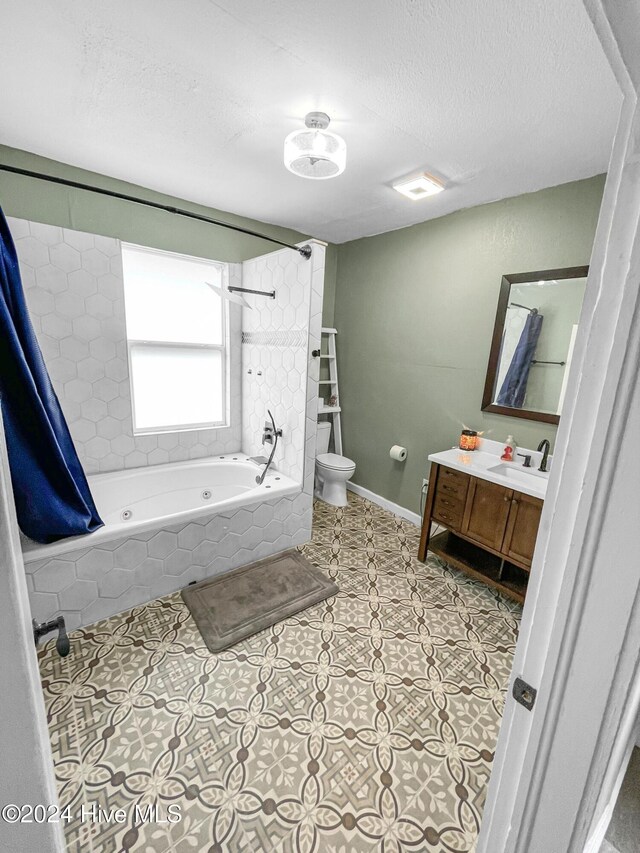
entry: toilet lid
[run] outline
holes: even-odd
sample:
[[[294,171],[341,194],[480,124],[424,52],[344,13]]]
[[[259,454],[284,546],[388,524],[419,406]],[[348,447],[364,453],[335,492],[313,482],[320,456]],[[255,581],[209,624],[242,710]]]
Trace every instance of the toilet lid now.
[[[325,454],[320,454],[317,458],[317,462],[324,467],[339,470],[345,470],[355,468],[355,462],[346,457],[332,453],[327,453]]]

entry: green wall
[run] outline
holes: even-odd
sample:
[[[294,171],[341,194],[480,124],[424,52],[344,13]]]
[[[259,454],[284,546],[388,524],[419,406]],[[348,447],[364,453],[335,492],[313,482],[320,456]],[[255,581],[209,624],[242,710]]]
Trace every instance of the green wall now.
[[[344,450],[358,465],[353,481],[407,508],[418,510],[421,481],[427,470],[427,454],[452,446],[463,423],[501,441],[510,431],[522,446],[534,446],[544,436],[554,441],[554,427],[480,412],[480,404],[501,275],[507,273],[588,263],[605,179],[598,177],[474,208],[394,232],[327,248],[323,326],[337,325]],[[117,200],[0,172],[0,203],[7,215],[98,233],[149,246],[228,261],[240,261],[271,250],[271,244],[246,235]],[[1,145],[0,162],[76,180],[186,208],[270,234],[288,242],[299,242],[307,235],[199,205]],[[396,443],[409,447],[409,457],[404,466],[388,458],[389,447]]]
[[[6,215],[114,237],[143,245],[225,261],[236,262],[278,249],[276,245],[244,234],[122,201],[25,177],[0,172],[0,203]],[[106,176],[80,169],[26,152],[0,145],[0,163],[19,167],[86,183],[166,204],[178,206],[267,234],[286,242],[299,242],[307,236],[295,231],[238,216],[169,196]],[[325,286],[327,293],[327,322],[332,322],[335,289],[336,247],[330,245],[327,250],[327,268]]]
[[[427,455],[454,446],[463,424],[501,442],[511,432],[520,446],[535,447],[543,437],[555,441],[555,426],[481,412],[481,400],[501,278],[503,274],[588,264],[590,257],[604,184],[604,175],[469,209],[405,229],[339,245],[335,307],[344,445],[343,452],[358,464],[352,481],[413,511],[418,511],[421,482],[428,470]],[[391,461],[387,452],[393,443],[407,446],[409,453],[405,464]]]

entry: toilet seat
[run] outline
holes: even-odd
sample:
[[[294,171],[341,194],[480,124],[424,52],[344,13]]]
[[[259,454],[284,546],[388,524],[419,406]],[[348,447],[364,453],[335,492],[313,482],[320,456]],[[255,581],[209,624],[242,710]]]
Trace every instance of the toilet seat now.
[[[348,458],[334,453],[327,453],[316,456],[316,461],[320,466],[330,470],[345,471],[353,469],[355,470],[356,464]]]

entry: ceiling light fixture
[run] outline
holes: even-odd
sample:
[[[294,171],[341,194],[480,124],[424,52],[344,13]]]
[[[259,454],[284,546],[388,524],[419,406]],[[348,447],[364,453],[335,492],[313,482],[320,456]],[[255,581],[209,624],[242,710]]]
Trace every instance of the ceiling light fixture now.
[[[438,180],[425,173],[419,177],[393,185],[393,189],[413,200],[418,200],[425,197],[434,195],[442,191],[444,187]]]
[[[294,131],[287,136],[284,143],[284,163],[287,169],[296,175],[306,178],[320,180],[336,177],[344,171],[346,164],[346,144],[343,138],[327,129],[330,123],[329,116],[322,112],[309,112],[305,118],[306,129]]]

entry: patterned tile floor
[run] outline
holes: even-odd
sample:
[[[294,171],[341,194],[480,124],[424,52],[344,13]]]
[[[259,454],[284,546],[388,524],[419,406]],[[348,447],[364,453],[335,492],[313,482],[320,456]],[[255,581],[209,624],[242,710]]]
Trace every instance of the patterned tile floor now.
[[[69,851],[171,853],[258,851],[337,853],[364,851],[470,851],[477,835],[518,627],[519,607],[430,557],[427,565],[417,561],[417,528],[353,495],[345,509],[316,504],[313,541],[301,550],[338,583],[340,594],[220,654],[209,653],[178,593],[73,633],[71,655],[61,660],[49,642],[39,655],[61,804],[73,815],[94,810],[124,809],[121,815],[100,813],[101,821],[72,819],[65,828]],[[165,823],[149,820],[152,805],[161,821],[180,811],[181,821]]]

